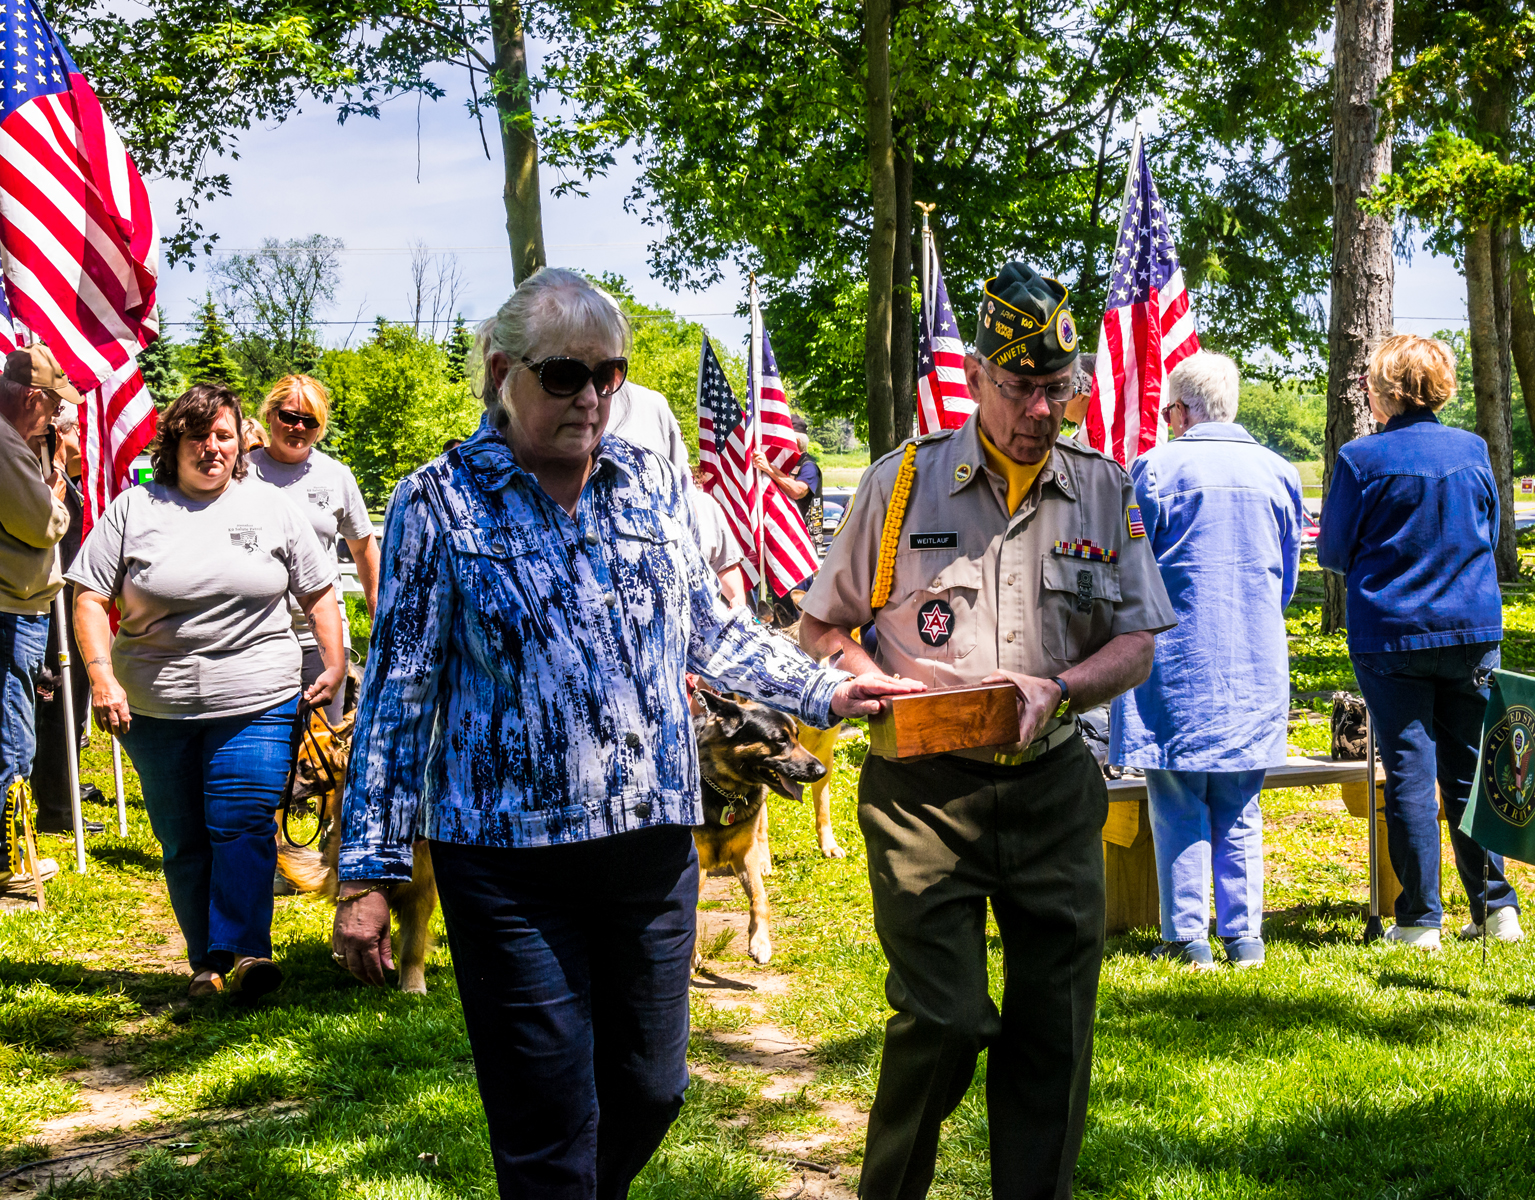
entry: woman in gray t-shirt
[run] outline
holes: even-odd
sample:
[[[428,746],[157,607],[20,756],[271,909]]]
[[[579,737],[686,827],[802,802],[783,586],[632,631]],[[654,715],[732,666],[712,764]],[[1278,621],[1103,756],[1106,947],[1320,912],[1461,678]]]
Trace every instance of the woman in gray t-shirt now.
[[[268,392],[261,414],[270,432],[270,444],[250,450],[250,465],[254,475],[280,489],[306,515],[324,551],[336,562],[337,540],[344,538],[354,561],[370,619],[376,608],[379,571],[379,552],[366,504],[350,468],[316,449],[315,444],[326,435],[330,399],[323,385],[308,375],[289,375],[279,380]],[[289,604],[303,653],[303,678],[306,685],[318,678],[324,665],[307,616],[295,601]],[[344,714],[344,692],[341,688],[325,712],[332,726],[339,724]],[[337,595],[345,622],[344,602],[338,582]]]
[[[279,491],[247,475],[239,399],[223,388],[203,384],[191,388],[163,413],[151,452],[155,482],[120,494],[94,526],[67,575],[77,586],[74,626],[88,670],[97,722],[119,737],[137,768],[151,825],[162,846],[167,886],[193,969],[192,996],[230,989],[258,996],[280,985],[281,973],[271,959],[272,880],[276,862],[275,813],[286,779],[300,688],[300,650],[287,607],[292,592],[313,620],[326,669],[303,694],[310,704],[323,707],[342,683],[345,661],[333,585],[336,573],[304,517]],[[107,611],[115,599],[122,619],[114,638]]]

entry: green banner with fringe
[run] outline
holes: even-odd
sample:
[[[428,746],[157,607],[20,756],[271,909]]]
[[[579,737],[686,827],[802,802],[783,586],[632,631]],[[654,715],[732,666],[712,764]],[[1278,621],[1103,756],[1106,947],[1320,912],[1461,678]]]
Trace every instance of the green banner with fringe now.
[[[1476,774],[1470,799],[1460,829],[1488,850],[1528,863],[1535,863],[1535,677],[1499,669],[1491,673],[1489,702],[1484,722]]]

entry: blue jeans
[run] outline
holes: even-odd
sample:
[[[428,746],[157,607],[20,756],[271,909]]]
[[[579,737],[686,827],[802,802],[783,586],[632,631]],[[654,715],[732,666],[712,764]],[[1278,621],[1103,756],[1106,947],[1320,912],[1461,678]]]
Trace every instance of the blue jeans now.
[[[290,765],[297,696],[263,712],[223,718],[169,719],[135,715],[121,740],[138,772],[153,832],[161,844],[168,892],[194,972],[210,969],[226,972],[240,956],[270,957],[274,875],[277,854],[275,816]]]
[[[31,776],[36,748],[35,722],[36,684],[44,662],[49,626],[49,614],[31,615],[0,612],[0,713],[0,795],[19,777],[27,778]]]
[[[1439,888],[1440,842],[1436,780],[1442,794],[1457,869],[1469,898],[1473,921],[1484,922],[1487,908],[1518,907],[1518,897],[1504,875],[1502,856],[1487,854],[1487,896],[1482,895],[1484,849],[1459,827],[1472,788],[1488,694],[1486,674],[1501,664],[1499,643],[1475,643],[1397,652],[1351,653],[1351,658],[1373,722],[1377,747],[1386,774],[1384,811],[1389,857],[1403,889],[1396,901],[1395,920],[1401,927],[1441,927],[1443,914]]]
[[[1258,802],[1265,771],[1199,772],[1150,769],[1145,771],[1159,887],[1162,939],[1181,942],[1207,939],[1209,932],[1209,901],[1213,868],[1217,934],[1222,937],[1261,937],[1264,875],[1261,810]]]
[[[500,1197],[526,1200],[621,1200],[679,1113],[688,1079],[689,994],[698,890],[698,864],[690,829],[661,826],[565,845],[511,849],[432,842],[433,863],[489,1132]]]

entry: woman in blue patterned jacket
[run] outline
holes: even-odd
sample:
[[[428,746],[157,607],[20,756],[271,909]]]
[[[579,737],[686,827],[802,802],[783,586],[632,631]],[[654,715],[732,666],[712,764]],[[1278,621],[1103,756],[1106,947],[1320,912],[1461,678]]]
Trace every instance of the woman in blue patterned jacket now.
[[[378,983],[389,960],[387,886],[409,878],[418,830],[429,839],[502,1197],[622,1197],[677,1115],[687,1081],[688,999],[699,874],[689,826],[700,822],[697,757],[683,680],[687,671],[820,725],[877,711],[880,698],[918,685],[825,669],[724,602],[697,548],[685,480],[657,455],[604,433],[612,394],[625,380],[628,326],[611,299],[578,273],[547,268],[528,278],[478,334],[488,416],[476,435],[399,484],[386,515],[380,597],[358,715],[344,808],[335,950],[357,976]]]

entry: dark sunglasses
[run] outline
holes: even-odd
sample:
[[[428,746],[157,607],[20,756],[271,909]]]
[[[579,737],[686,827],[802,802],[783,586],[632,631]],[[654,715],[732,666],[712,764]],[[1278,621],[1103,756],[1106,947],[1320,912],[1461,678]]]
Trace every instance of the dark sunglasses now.
[[[617,357],[604,360],[591,367],[579,359],[566,356],[553,356],[537,363],[524,356],[521,361],[537,376],[544,391],[555,397],[566,398],[578,395],[591,381],[599,397],[609,397],[623,385],[627,372],[627,357]]]
[[[320,422],[315,416],[278,408],[275,413],[281,422],[290,427],[297,427],[301,425],[308,430],[318,429]]]

